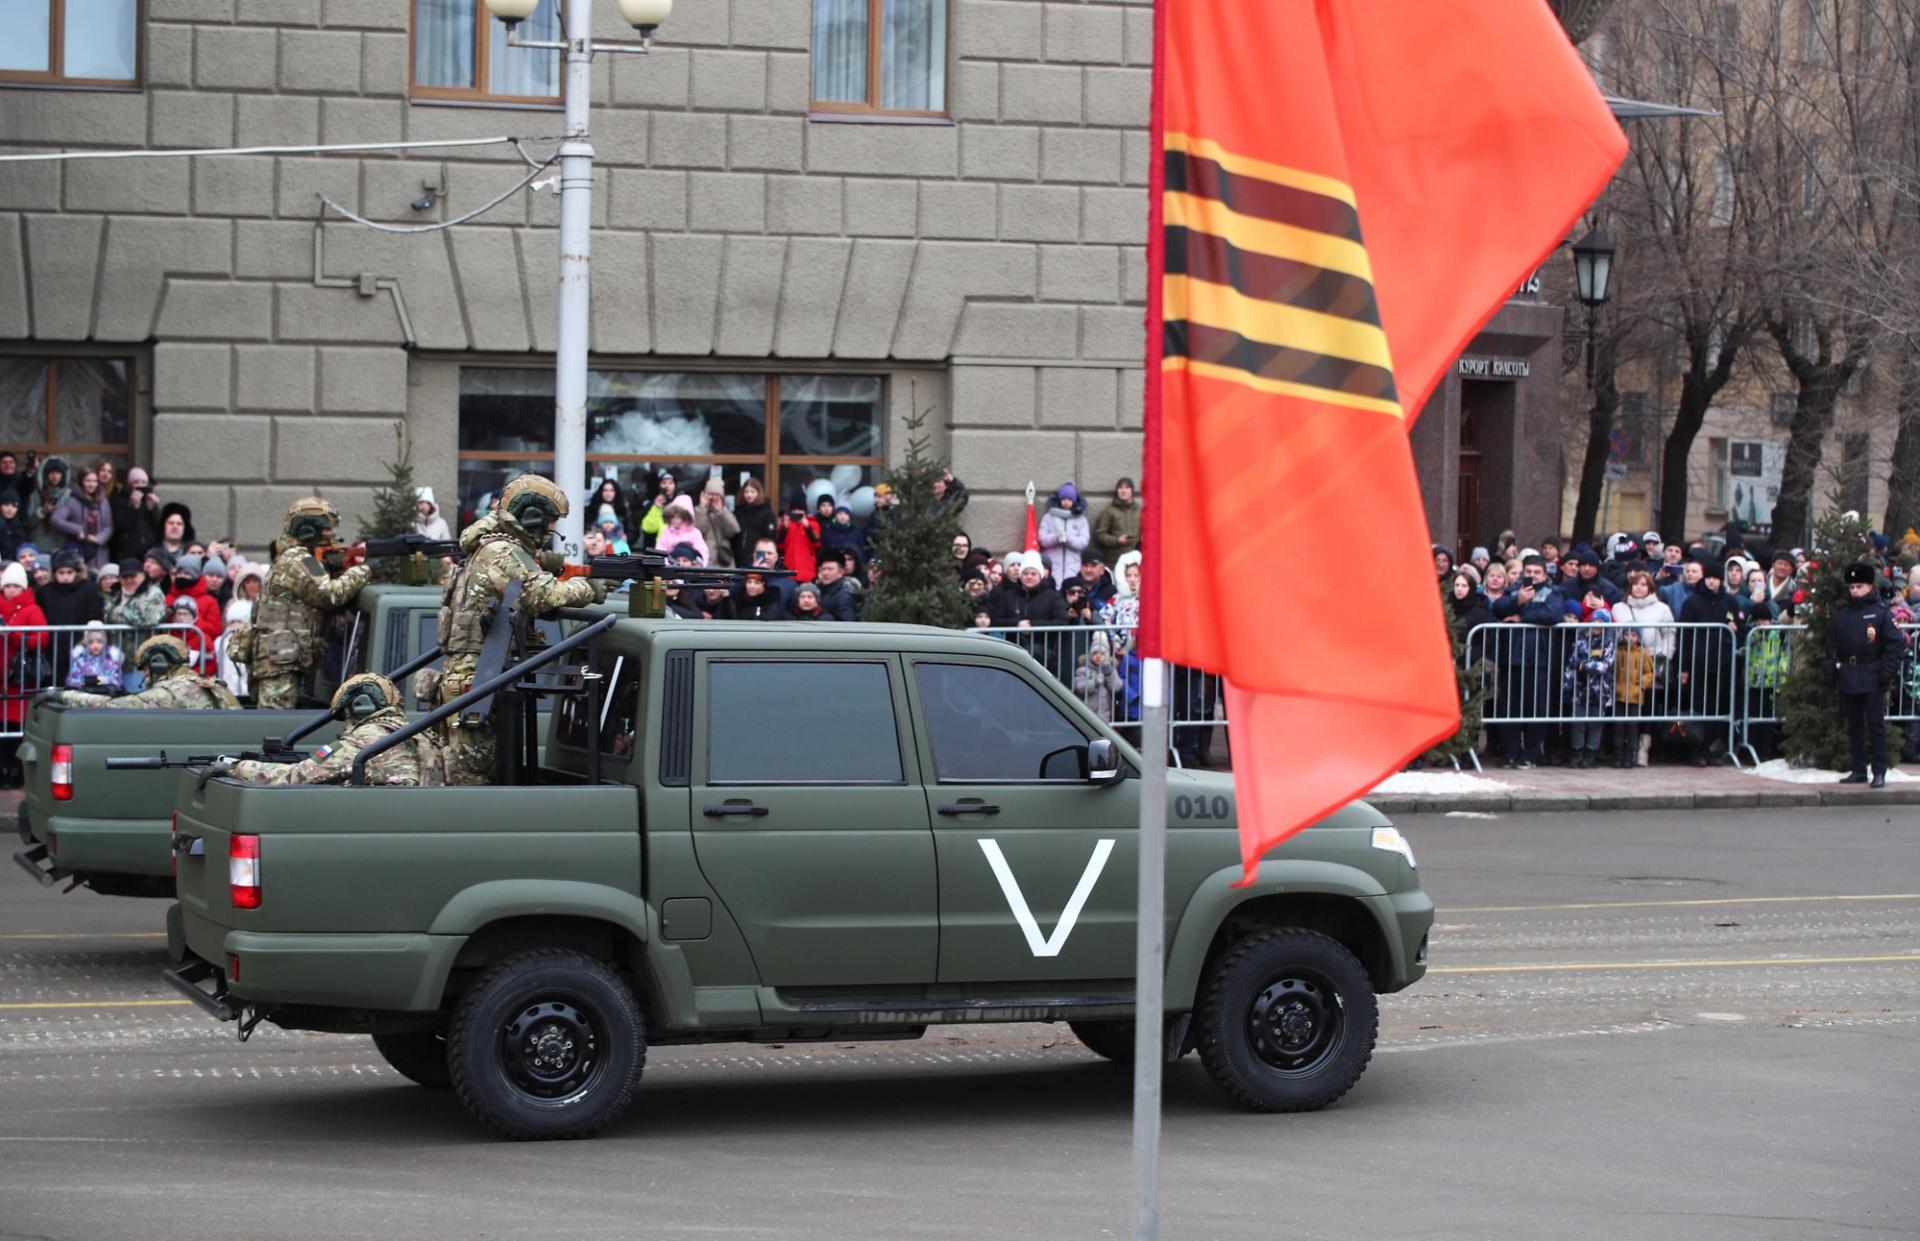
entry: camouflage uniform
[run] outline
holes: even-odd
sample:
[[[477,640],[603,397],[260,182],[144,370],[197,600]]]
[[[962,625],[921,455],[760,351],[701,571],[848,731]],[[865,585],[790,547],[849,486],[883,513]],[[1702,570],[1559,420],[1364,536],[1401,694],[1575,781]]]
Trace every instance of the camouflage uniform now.
[[[179,639],[162,635],[146,640],[136,652],[135,664],[148,672],[148,685],[137,693],[115,697],[72,689],[60,689],[49,694],[50,701],[66,706],[120,709],[240,709],[241,704],[225,684],[191,671],[187,648]],[[162,648],[171,658],[171,663],[153,667],[153,655]]]
[[[258,708],[294,708],[307,672],[318,662],[324,647],[321,633],[326,614],[349,605],[372,572],[364,563],[333,577],[309,549],[319,540],[311,538],[307,544],[292,538],[276,555],[249,625],[236,635],[228,647],[236,660],[250,666],[252,694]],[[314,518],[322,509],[330,531],[333,518],[331,506],[316,498],[299,501],[288,510],[288,531],[298,517]]]
[[[484,623],[492,614],[511,581],[520,580],[519,614],[530,619],[563,607],[580,607],[604,598],[604,585],[584,579],[561,580],[541,565],[539,542],[507,511],[516,485],[529,476],[521,476],[503,489],[500,509],[474,522],[460,537],[464,560],[448,578],[439,617],[438,642],[447,655],[436,703],[444,705],[470,690],[485,636]],[[458,785],[491,783],[495,769],[495,736],[491,721],[464,725],[455,718],[448,721],[449,781]],[[529,627],[529,636],[537,643],[537,631]],[[553,484],[535,478],[549,491]],[[553,491],[560,506],[565,498]]]
[[[244,760],[226,765],[223,773],[245,782],[266,785],[342,784],[349,780],[355,760],[363,749],[407,725],[396,686],[378,674],[359,674],[342,683],[331,702],[335,714],[355,721],[339,740],[299,763],[278,763]],[[446,764],[440,748],[424,733],[374,756],[367,764],[364,781],[370,786],[438,786],[446,783]]]

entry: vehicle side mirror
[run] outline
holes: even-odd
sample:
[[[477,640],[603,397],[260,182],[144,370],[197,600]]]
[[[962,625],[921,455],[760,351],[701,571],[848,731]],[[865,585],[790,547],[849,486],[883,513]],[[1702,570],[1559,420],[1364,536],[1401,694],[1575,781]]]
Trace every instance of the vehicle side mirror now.
[[[1120,781],[1124,776],[1124,765],[1116,746],[1108,739],[1100,738],[1092,741],[1088,748],[1088,783],[1104,785]]]

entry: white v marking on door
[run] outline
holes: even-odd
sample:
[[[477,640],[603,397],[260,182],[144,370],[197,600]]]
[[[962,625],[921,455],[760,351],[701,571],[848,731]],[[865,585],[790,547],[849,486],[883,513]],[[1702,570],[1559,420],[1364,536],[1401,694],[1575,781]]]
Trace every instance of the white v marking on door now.
[[[1012,914],[1025,937],[1032,954],[1037,958],[1056,957],[1064,947],[1116,843],[1111,839],[1102,839],[1097,842],[1092,855],[1051,934],[1043,938],[1033,914],[997,842],[983,837],[978,842],[1007,900]]]

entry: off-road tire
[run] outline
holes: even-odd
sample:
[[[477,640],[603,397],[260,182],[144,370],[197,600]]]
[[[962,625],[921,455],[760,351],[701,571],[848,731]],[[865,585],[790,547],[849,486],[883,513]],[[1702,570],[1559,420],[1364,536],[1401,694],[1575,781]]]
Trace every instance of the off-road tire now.
[[[1132,1064],[1135,1059],[1135,1022],[1130,1019],[1069,1021],[1069,1028],[1084,1046],[1093,1053],[1117,1064]]]
[[[390,1067],[414,1083],[431,1090],[447,1090],[453,1088],[445,1035],[436,1031],[377,1032],[371,1036],[376,1048]]]
[[[644,1067],[646,1045],[644,1019],[631,989],[617,974],[597,960],[572,950],[546,949],[521,954],[492,967],[458,1003],[448,1030],[448,1060],[453,1086],[466,1109],[498,1134],[518,1141],[586,1137],[610,1124],[629,1104]]]
[[[1356,1083],[1370,1060],[1377,1034],[1377,999],[1365,968],[1343,944],[1315,931],[1275,929],[1257,933],[1238,943],[1217,962],[1206,979],[1198,1015],[1201,1062],[1219,1087],[1244,1107],[1254,1112],[1296,1112],[1318,1110],[1338,1100]]]

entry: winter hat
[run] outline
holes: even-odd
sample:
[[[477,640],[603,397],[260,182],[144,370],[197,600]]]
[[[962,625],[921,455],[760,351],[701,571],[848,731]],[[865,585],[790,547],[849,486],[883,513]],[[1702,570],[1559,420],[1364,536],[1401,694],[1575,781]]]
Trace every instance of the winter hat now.
[[[205,558],[202,569],[203,575],[219,578],[223,580],[228,576],[228,568],[224,560],[216,555],[210,555]]]
[[[182,553],[173,563],[172,572],[175,577],[188,577],[197,578],[201,576],[203,571],[203,565],[202,558],[189,553]]]
[[[1888,539],[1884,533],[1877,531],[1869,532],[1869,538],[1876,551],[1884,552],[1888,546]]]
[[[876,498],[893,496],[895,490],[890,483],[882,482],[875,485],[873,489],[873,493]]]
[[[104,623],[99,620],[89,620],[84,627],[83,638],[98,632],[104,638],[106,632]]]
[[[703,494],[718,494],[724,496],[725,492],[725,483],[720,477],[708,477],[702,489]]]
[[[83,569],[85,564],[85,557],[77,548],[70,545],[61,548],[55,555],[53,559],[53,567],[57,569],[64,568]]]
[[[116,582],[121,575],[119,566],[110,561],[98,570],[97,576],[100,581],[105,582],[111,580]]]
[[[1599,564],[1599,558],[1596,552],[1589,544],[1582,543],[1576,545],[1571,552],[1563,556],[1563,560],[1573,559],[1577,558],[1582,564]]]
[[[851,520],[852,514],[851,508],[847,504],[841,503],[836,505],[835,512],[836,518],[839,514],[846,513]]]
[[[16,547],[15,559],[18,560],[20,556],[27,553],[31,553],[34,557],[38,558],[41,553],[35,544],[27,543],[21,543]]]
[[[1024,552],[1014,550],[1005,554],[1002,558],[1004,568],[1009,571],[1018,572],[1023,561]]]
[[[0,505],[10,505],[18,507],[20,503],[20,498],[17,490],[11,487],[0,488]]]
[[[1471,551],[1468,563],[1479,564],[1490,562],[1491,556],[1489,551],[1486,547],[1476,546]]]
[[[1095,629],[1088,644],[1090,653],[1096,650],[1103,654],[1111,654],[1111,644],[1104,630]]]
[[[1844,580],[1848,585],[1857,584],[1873,584],[1875,580],[1875,571],[1872,565],[1862,563],[1856,563],[1847,567],[1844,574]]]
[[[814,582],[802,582],[796,587],[795,594],[796,601],[802,596],[812,596],[817,604],[820,594],[820,588]]]
[[[1778,564],[1783,563],[1788,566],[1790,573],[1795,565],[1795,559],[1793,554],[1789,549],[1782,548],[1776,550],[1771,557],[1770,564]]]
[[[675,560],[688,561],[698,564],[701,559],[698,549],[690,543],[679,543],[670,551],[670,558]]]
[[[421,486],[416,489],[416,502],[423,501],[432,505],[437,509],[437,503],[433,490],[430,486]]]
[[[1018,568],[1021,573],[1030,570],[1045,572],[1045,567],[1042,558],[1037,551],[1027,551],[1020,554]]]
[[[1132,593],[1127,584],[1126,571],[1129,565],[1142,564],[1142,553],[1137,549],[1125,553],[1117,559],[1113,571],[1117,590],[1121,597],[1131,597]]]
[[[1063,504],[1070,505],[1079,499],[1079,494],[1076,487],[1071,481],[1063,482],[1061,487],[1056,494]]]
[[[691,497],[683,493],[678,493],[666,506],[668,510],[677,510],[681,512],[691,521],[694,514],[694,506]]]
[[[8,562],[0,572],[0,589],[9,586],[27,587],[29,584],[25,568],[17,562]]]
[[[127,483],[129,488],[138,487],[144,489],[150,485],[150,477],[143,467],[136,467],[130,469],[127,476]]]
[[[226,624],[230,626],[239,623],[250,623],[253,611],[253,605],[251,601],[245,599],[237,598],[228,604],[225,613]]]

